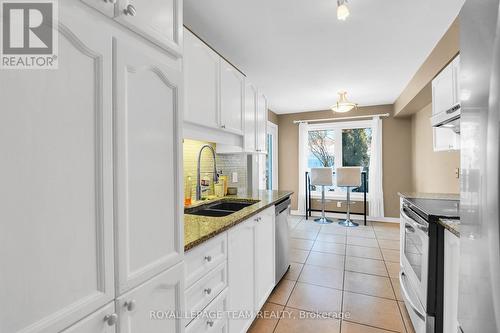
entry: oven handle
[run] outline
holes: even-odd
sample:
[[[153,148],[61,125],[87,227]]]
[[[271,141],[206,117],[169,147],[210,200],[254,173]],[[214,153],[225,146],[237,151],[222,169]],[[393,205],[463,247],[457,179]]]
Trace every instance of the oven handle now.
[[[413,302],[410,297],[405,285],[403,281],[403,275],[405,275],[404,272],[400,271],[399,276],[399,280],[401,288],[402,293],[403,291],[404,296],[412,309],[420,319],[424,321],[426,320],[425,317],[413,303]]]
[[[410,217],[405,213],[403,208],[400,209],[400,214],[415,228],[416,228],[424,232],[424,233],[428,233],[428,227],[427,227],[416,221]]]

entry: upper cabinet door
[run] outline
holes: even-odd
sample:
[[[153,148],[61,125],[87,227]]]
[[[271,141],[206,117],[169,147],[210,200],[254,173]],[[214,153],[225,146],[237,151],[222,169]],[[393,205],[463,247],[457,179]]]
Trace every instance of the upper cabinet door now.
[[[251,84],[247,82],[245,90],[245,100],[244,121],[244,150],[247,152],[251,152],[255,151],[256,147],[256,118],[257,92],[257,88]]]
[[[182,55],[182,35],[183,17],[182,12],[183,4],[183,0],[118,0],[116,7],[115,18],[117,21],[129,28],[133,31],[152,41],[161,47],[166,49],[178,56]]]
[[[239,134],[243,134],[243,117],[245,94],[245,84],[244,75],[226,61],[224,59],[220,59],[221,63],[220,71],[220,109],[221,117],[220,126],[224,129]]]
[[[193,123],[214,128],[219,128],[218,114],[219,104],[219,79],[220,57],[203,42],[186,29],[184,29],[184,64],[185,94],[186,108],[184,114],[184,120]]]
[[[54,35],[59,37],[59,67],[55,70],[3,70],[0,75],[0,99],[2,103],[0,115],[0,149],[2,156],[0,179],[0,287],[0,332],[58,332],[111,301],[114,296],[113,256],[112,159],[111,51],[110,35],[96,33],[80,22],[74,22],[77,16],[68,10]]]
[[[118,298],[116,302],[116,307],[119,319],[119,333],[180,333],[184,332],[184,318],[180,315],[175,318],[167,317],[169,314],[184,314],[184,269],[183,262],[179,264],[158,275],[124,295]]]
[[[266,152],[266,146],[267,124],[267,102],[265,96],[259,93],[257,103],[256,126],[257,126],[256,143],[257,148],[256,149],[257,152]]]
[[[183,187],[179,183],[182,178],[180,163],[182,159],[181,134],[182,104],[182,74],[159,53],[154,57],[149,56],[156,53],[134,44],[114,39],[115,79],[115,168],[116,220],[118,251],[119,294],[141,283],[181,260],[183,255],[182,203],[181,199]]]
[[[444,68],[441,72],[432,82],[432,113],[435,114],[445,111],[452,107],[455,103],[455,85],[453,69],[451,64]]]

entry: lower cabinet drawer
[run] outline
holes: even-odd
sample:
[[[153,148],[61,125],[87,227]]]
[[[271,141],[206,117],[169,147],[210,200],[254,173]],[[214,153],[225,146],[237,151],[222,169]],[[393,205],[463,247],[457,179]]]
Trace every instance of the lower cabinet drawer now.
[[[227,264],[224,262],[209,273],[205,277],[201,279],[192,286],[186,290],[185,294],[186,306],[186,310],[190,313],[201,311],[219,294],[227,287]]]
[[[72,326],[71,326],[60,333],[115,333],[117,327],[116,323],[118,319],[117,315],[115,313],[115,306],[114,301],[99,310],[86,317]]]
[[[186,328],[185,333],[228,333],[228,320],[226,312],[228,307],[227,306],[227,298],[228,290],[227,288],[218,295],[207,307],[203,313],[202,313],[189,324]]]
[[[188,289],[191,285],[204,276],[211,270],[227,259],[227,233],[222,233],[222,234],[192,249],[185,253],[186,284]]]

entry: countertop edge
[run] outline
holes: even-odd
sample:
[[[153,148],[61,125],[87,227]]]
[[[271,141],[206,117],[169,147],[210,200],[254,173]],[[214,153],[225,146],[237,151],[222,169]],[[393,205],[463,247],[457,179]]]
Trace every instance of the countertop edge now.
[[[251,217],[259,213],[273,205],[277,202],[291,196],[294,193],[291,191],[289,192],[287,191],[277,198],[251,212],[246,215],[239,218],[233,222],[213,232],[203,236],[191,242],[184,245],[184,252],[187,252],[192,249],[210,239],[218,235],[247,220]]]
[[[412,192],[399,192],[397,193],[400,197],[404,198],[425,199],[449,200],[460,200],[460,196],[459,194],[447,193],[434,193]]]
[[[460,229],[459,231],[460,225],[460,220],[454,219],[450,219],[440,218],[438,221],[439,224],[452,233],[456,236],[460,238]]]

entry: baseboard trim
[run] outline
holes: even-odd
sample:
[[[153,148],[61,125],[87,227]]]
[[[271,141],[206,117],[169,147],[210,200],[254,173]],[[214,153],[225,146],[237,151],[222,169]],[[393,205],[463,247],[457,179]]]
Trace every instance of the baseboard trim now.
[[[370,221],[389,223],[400,223],[400,219],[399,218],[389,217],[375,217],[367,216],[367,220]],[[335,213],[327,213],[325,214],[327,217],[338,218],[345,218],[345,214]],[[292,210],[290,211],[291,215],[302,216],[305,214],[301,214],[298,210]],[[351,215],[351,219],[354,220],[363,220],[363,217],[359,215]],[[320,216],[322,212],[312,212],[312,216]]]

